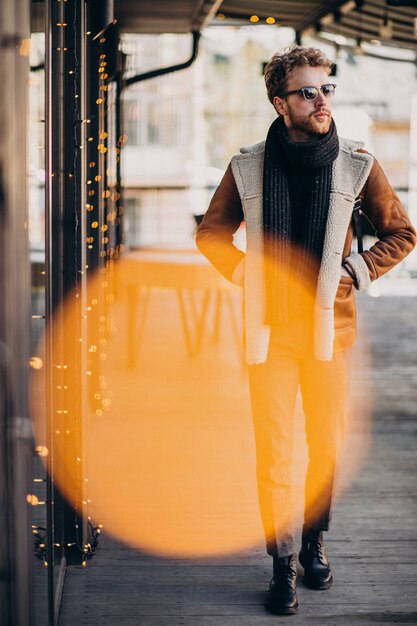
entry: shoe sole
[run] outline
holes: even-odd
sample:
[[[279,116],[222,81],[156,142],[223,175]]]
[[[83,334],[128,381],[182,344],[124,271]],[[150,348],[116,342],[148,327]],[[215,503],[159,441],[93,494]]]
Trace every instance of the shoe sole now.
[[[292,607],[288,607],[279,609],[279,608],[266,604],[265,607],[268,612],[275,615],[289,615],[296,614],[298,611],[298,603]]]
[[[328,581],[324,582],[325,583],[317,584],[316,582],[312,581],[304,576],[303,580],[303,584],[309,588],[315,590],[325,590],[329,589],[332,585],[333,581],[333,577],[331,576]]]
[[[332,586],[333,582],[332,572],[328,581],[319,584],[305,576],[305,574],[303,578],[303,584],[309,588],[315,590],[327,590]],[[301,551],[299,554],[299,561],[302,567],[305,567]]]

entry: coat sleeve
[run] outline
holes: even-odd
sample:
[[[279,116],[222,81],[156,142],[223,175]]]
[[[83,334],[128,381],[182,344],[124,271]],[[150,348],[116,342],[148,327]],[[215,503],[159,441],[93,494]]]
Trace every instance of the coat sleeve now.
[[[354,278],[356,287],[360,290],[366,289],[370,283],[389,271],[409,254],[416,244],[416,232],[411,223],[406,212],[397,195],[390,185],[379,163],[375,159],[370,173],[360,195],[362,199],[361,210],[372,225],[378,240],[370,249],[360,253],[355,253],[346,258],[343,263]]]
[[[240,198],[230,163],[211,201],[207,211],[197,231],[196,238],[196,244],[199,249],[220,273],[224,275],[227,279],[238,284],[243,284],[243,265],[244,253],[236,248],[233,242],[233,236],[243,221],[243,212]]]

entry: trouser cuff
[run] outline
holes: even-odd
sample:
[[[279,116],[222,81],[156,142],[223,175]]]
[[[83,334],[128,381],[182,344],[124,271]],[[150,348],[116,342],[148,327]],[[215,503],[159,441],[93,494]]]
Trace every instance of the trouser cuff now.
[[[291,535],[286,535],[275,540],[277,541],[267,543],[267,553],[274,558],[281,558],[286,557],[292,555],[295,551],[295,546],[294,537]]]

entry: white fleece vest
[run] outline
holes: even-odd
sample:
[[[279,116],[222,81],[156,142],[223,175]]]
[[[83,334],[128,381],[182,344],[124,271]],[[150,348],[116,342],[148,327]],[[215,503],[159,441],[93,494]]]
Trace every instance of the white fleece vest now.
[[[339,138],[340,144],[339,154],[333,165],[332,179],[329,206],[321,264],[319,271],[315,302],[314,325],[314,342],[315,356],[318,360],[325,361],[331,360],[333,353],[334,329],[334,302],[340,279],[342,256],[347,233],[350,223],[355,200],[368,178],[373,162],[372,154],[354,152],[364,144],[358,142]],[[265,362],[268,352],[271,327],[265,324],[265,291],[263,267],[263,176],[265,141],[253,146],[241,149],[241,154],[232,157],[232,169],[241,200],[246,224],[246,255],[235,273],[244,275],[245,320],[246,332],[246,356],[248,364],[259,364]],[[362,256],[355,253],[349,257],[349,262],[355,273],[360,291],[370,285],[369,271]]]

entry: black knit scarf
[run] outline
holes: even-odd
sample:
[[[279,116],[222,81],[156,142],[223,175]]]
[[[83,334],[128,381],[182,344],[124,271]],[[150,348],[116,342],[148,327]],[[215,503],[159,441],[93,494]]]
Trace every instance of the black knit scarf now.
[[[321,260],[329,203],[333,161],[337,158],[339,151],[339,143],[336,128],[333,120],[327,134],[314,141],[294,142],[289,139],[283,119],[279,117],[272,123],[266,139],[263,186],[263,221],[266,257],[265,276],[267,288],[266,324],[275,324],[289,321],[289,275],[292,249],[291,206],[287,173],[287,168],[294,168],[303,177],[303,171],[308,170],[311,175],[311,189],[309,190],[304,223],[304,231],[301,243],[302,250],[297,252],[298,257],[297,262],[298,271],[306,270],[312,258]]]

